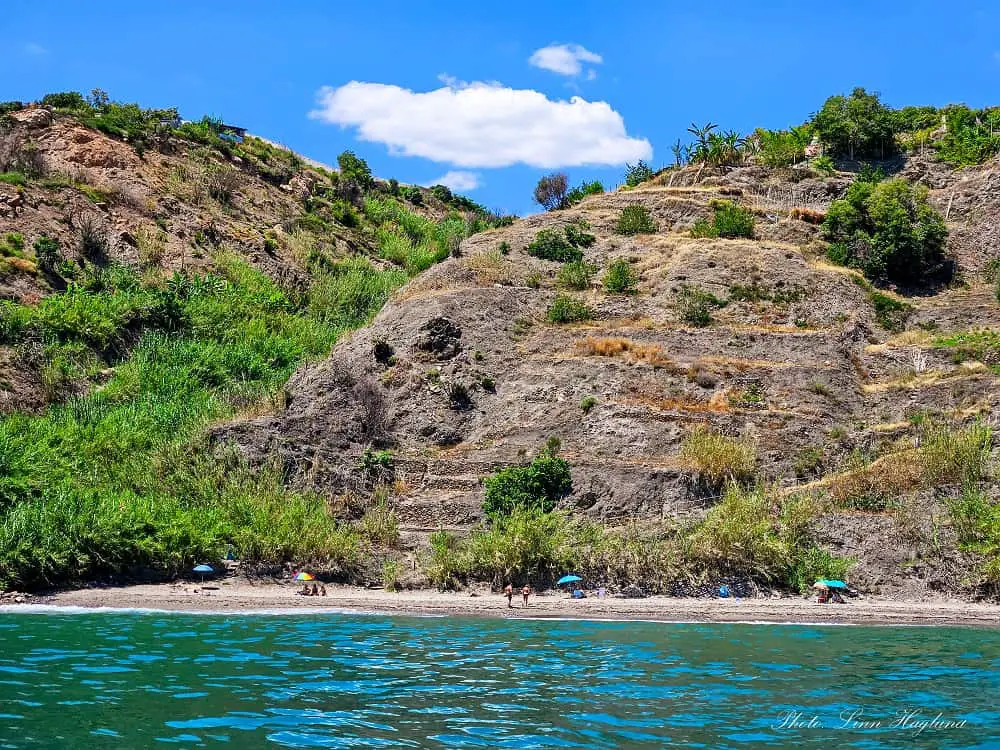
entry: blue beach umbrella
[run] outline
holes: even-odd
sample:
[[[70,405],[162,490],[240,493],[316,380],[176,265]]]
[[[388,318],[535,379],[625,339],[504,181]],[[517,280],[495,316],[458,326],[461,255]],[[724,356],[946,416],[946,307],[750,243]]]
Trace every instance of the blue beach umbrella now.
[[[838,580],[825,580],[821,582],[826,584],[830,588],[834,588],[847,589],[848,587],[846,583],[842,581]]]
[[[202,582],[204,580],[205,575],[214,573],[214,570],[210,565],[201,564],[193,568],[193,572],[200,574]]]
[[[568,583],[572,583],[581,581],[583,579],[581,577],[574,575],[566,575],[561,578],[557,581],[557,585],[562,585]]]

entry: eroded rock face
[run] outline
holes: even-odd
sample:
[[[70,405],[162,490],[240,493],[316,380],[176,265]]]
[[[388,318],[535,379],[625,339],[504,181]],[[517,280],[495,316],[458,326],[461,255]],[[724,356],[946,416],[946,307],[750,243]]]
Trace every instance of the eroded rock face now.
[[[46,128],[52,125],[53,121],[53,117],[52,112],[45,108],[41,107],[32,107],[30,108],[10,113],[10,117],[17,122],[31,129],[39,129]]]
[[[463,331],[452,321],[443,317],[438,317],[430,320],[421,327],[422,336],[416,343],[416,348],[422,351],[432,353],[438,360],[448,360],[458,355],[463,350],[460,341]]]
[[[272,417],[220,428],[215,440],[233,443],[255,460],[275,453],[284,459],[294,483],[334,497],[359,485],[358,459],[374,440],[364,435],[365,407],[351,388],[363,378],[375,383],[386,399],[385,430],[376,443],[392,448],[397,480],[405,487],[395,504],[402,525],[415,530],[469,526],[482,520],[483,478],[504,466],[526,463],[551,437],[559,437],[572,472],[573,490],[560,504],[564,509],[612,524],[658,521],[672,526],[699,519],[718,499],[719,492],[698,479],[681,456],[682,444],[699,426],[755,442],[762,481],[786,492],[846,463],[853,451],[873,451],[902,437],[916,412],[965,413],[1000,399],[997,377],[984,368],[957,377],[946,351],[926,350],[926,366],[947,375],[918,391],[898,385],[913,371],[911,352],[880,325],[867,291],[851,274],[827,264],[811,247],[820,229],[780,206],[788,192],[756,189],[750,172],[737,170],[731,179],[717,178],[717,189],[656,186],[589,198],[571,209],[526,218],[510,227],[473,236],[462,244],[462,255],[437,265],[405,286],[368,326],[341,340],[328,361],[304,367],[288,381],[289,406]],[[927,544],[896,544],[897,522],[886,515],[871,523],[847,512],[821,519],[835,552],[864,559],[858,576],[873,588],[900,584],[898,566],[912,550],[923,556]],[[560,228],[577,219],[585,219],[597,241],[584,251],[586,261],[601,269],[590,288],[567,292],[556,279],[561,265],[528,256],[524,249],[542,228]],[[1000,309],[988,288],[948,290],[928,299],[913,298],[915,323],[938,331],[1000,326]],[[761,201],[754,240],[692,239],[689,225],[709,213],[709,201],[739,189]],[[597,284],[601,272],[616,260],[627,259],[639,277],[637,294],[609,295]],[[546,313],[555,296],[570,292],[594,310],[594,319],[570,325],[552,325]],[[660,227],[656,234],[624,237],[614,231],[622,207],[642,202]],[[707,326],[690,324],[681,297],[686,288],[696,288],[726,303],[712,307]],[[842,179],[801,184],[797,193],[816,205],[839,194]],[[926,563],[906,586],[941,586],[943,568]],[[462,386],[469,400],[454,401],[455,385]]]

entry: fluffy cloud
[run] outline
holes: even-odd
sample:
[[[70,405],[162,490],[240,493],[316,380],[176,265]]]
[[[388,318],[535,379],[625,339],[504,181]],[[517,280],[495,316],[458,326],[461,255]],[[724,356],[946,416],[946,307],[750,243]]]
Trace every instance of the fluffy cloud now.
[[[48,54],[48,50],[42,46],[34,42],[30,42],[23,45],[23,49],[26,54],[33,56],[40,56]]]
[[[429,187],[433,185],[443,185],[455,191],[470,191],[475,189],[480,186],[481,182],[478,174],[472,172],[464,171],[450,170],[440,177],[427,183],[425,186]]]
[[[605,102],[589,102],[577,96],[567,101],[551,100],[538,91],[513,89],[494,83],[475,83],[459,86],[447,86],[428,92],[416,92],[393,85],[353,81],[338,88],[325,87],[317,93],[317,107],[309,116],[327,123],[356,128],[359,139],[385,144],[393,154],[419,157],[463,167],[504,167],[520,163],[535,167],[548,168],[588,165],[619,165],[628,161],[649,160],[653,151],[648,140],[627,136],[623,118]]]
[[[553,44],[536,50],[528,60],[531,65],[563,75],[570,76],[578,76],[582,71],[582,63],[590,63],[599,64],[603,62],[603,58],[598,54],[594,53],[579,45],[573,44],[565,44],[557,45]],[[588,78],[592,79],[597,74],[592,70],[588,70]]]

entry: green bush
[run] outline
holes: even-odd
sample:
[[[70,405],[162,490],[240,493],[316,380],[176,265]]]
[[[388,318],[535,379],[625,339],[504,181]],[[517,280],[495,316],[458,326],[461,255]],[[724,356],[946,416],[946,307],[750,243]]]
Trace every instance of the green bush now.
[[[581,400],[580,405],[581,410],[586,414],[591,410],[597,405],[597,401],[596,397],[592,395],[588,395]]]
[[[395,290],[405,283],[406,275],[403,271],[389,269],[380,271],[374,268],[369,260],[361,257],[353,257],[334,265],[332,270],[319,276],[308,294],[308,309],[312,316],[338,329],[354,328],[367,323],[384,304]]]
[[[85,109],[89,106],[81,93],[74,91],[45,94],[41,100],[42,106],[50,106],[57,109],[70,109],[74,110]]]
[[[561,262],[567,262],[582,261],[583,253],[567,238],[566,233],[555,229],[543,229],[537,234],[532,242],[526,247],[526,251],[529,255],[546,260]]]
[[[354,152],[348,150],[343,152],[337,157],[337,161],[340,172],[340,176],[354,181],[364,191],[371,190],[374,186],[374,180],[370,168],[365,160],[358,157]]]
[[[616,225],[616,232],[623,235],[649,234],[657,232],[657,225],[644,205],[638,204],[633,204],[623,208]]]
[[[815,546],[810,546],[798,556],[791,568],[788,582],[790,587],[804,594],[810,592],[815,582],[821,579],[828,580],[845,580],[848,571],[855,561],[850,558],[839,557],[822,548]]]
[[[628,187],[635,187],[644,182],[650,179],[654,176],[654,172],[644,161],[640,160],[636,165],[626,164],[625,182]]]
[[[556,278],[558,284],[565,288],[575,290],[584,290],[589,288],[593,278],[597,271],[597,267],[582,260],[578,260],[566,263],[560,268]]]
[[[27,184],[27,179],[22,172],[4,172],[0,174],[0,183],[23,187]]]
[[[568,206],[575,205],[591,195],[603,194],[605,192],[603,184],[597,180],[590,182],[584,182],[570,190],[566,195],[564,203]]]
[[[545,447],[528,466],[514,466],[503,469],[485,479],[484,512],[495,521],[510,515],[517,509],[537,509],[544,513],[552,511],[558,501],[572,491],[569,463],[558,456],[555,450]]]
[[[552,582],[565,571],[573,568],[574,552],[571,521],[565,514],[558,512],[546,512],[538,507],[519,507],[511,508],[511,512],[497,519],[489,528],[472,533],[468,542],[468,556],[470,573],[499,587],[508,582],[525,580],[541,586]]]
[[[906,322],[913,311],[913,306],[886,294],[873,290],[869,294],[869,298],[874,308],[877,322],[884,328],[892,332],[899,332],[904,330]]]
[[[586,231],[590,227],[585,220],[578,220],[564,227],[564,232],[567,240],[575,247],[580,248],[591,248],[596,242],[596,237]]]
[[[550,305],[547,310],[547,317],[549,321],[555,324],[587,321],[593,318],[593,312],[585,303],[567,295],[557,295]]]
[[[701,238],[752,238],[754,231],[754,218],[751,211],[728,200],[714,200],[711,204],[713,215],[711,220],[703,219],[698,219],[691,230],[692,237]]]
[[[832,203],[822,226],[823,235],[831,244],[827,255],[835,262],[858,268],[870,279],[912,283],[925,281],[929,275],[947,273],[944,251],[947,230],[943,219],[927,201],[927,188],[898,179],[877,183],[857,181],[850,186],[844,199]]]
[[[627,261],[622,258],[611,263],[602,280],[602,284],[607,292],[613,294],[634,294],[638,283],[638,276]]]
[[[684,322],[697,327],[706,327],[712,323],[712,310],[724,307],[726,303],[707,291],[695,286],[683,285],[677,293],[676,305],[681,318]]]

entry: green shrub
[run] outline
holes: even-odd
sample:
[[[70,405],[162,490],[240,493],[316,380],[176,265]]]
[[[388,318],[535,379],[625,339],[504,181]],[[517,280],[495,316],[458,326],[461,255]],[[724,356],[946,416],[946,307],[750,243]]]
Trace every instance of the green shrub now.
[[[850,558],[839,557],[822,548],[815,546],[810,546],[800,554],[792,567],[788,582],[790,587],[804,594],[810,592],[815,582],[820,579],[829,580],[845,580],[848,571],[855,561]]]
[[[607,292],[613,294],[633,294],[639,281],[638,276],[633,270],[627,260],[621,259],[612,262],[602,280],[602,284]]]
[[[681,457],[688,467],[697,472],[700,478],[710,485],[718,487],[727,482],[750,483],[755,476],[757,459],[756,446],[751,440],[733,438],[699,427],[687,437],[682,446]]]
[[[712,310],[724,307],[726,303],[707,291],[695,286],[683,285],[677,293],[676,305],[681,318],[684,322],[697,327],[706,327],[712,323]]]
[[[633,204],[623,208],[616,225],[616,232],[623,235],[649,234],[657,232],[657,226],[645,206],[638,204]]]
[[[626,164],[625,182],[628,187],[635,187],[644,182],[650,179],[654,176],[654,172],[644,161],[640,160],[636,165]]]
[[[884,329],[894,332],[901,332],[905,327],[906,321],[913,311],[913,306],[886,294],[872,290],[869,294],[869,299],[874,307],[877,321]]]
[[[568,262],[581,261],[584,254],[567,239],[565,232],[561,232],[557,229],[543,229],[537,234],[532,242],[526,247],[526,251],[529,255],[546,260],[561,262]]]
[[[0,174],[0,183],[22,187],[27,184],[27,180],[25,176],[22,172],[4,172]]]
[[[754,219],[751,211],[728,200],[713,201],[713,219],[717,236],[723,238],[752,238],[754,231]]]
[[[691,231],[692,237],[701,238],[752,238],[754,231],[754,218],[751,211],[728,200],[713,200],[711,204],[713,215],[711,220],[703,219],[697,219]]]
[[[775,131],[763,129],[756,130],[752,136],[756,141],[758,145],[757,159],[766,166],[779,167],[789,166],[805,160],[805,148],[810,144],[812,136],[811,128],[807,125],[801,127]]]
[[[593,181],[591,182],[584,182],[569,191],[566,195],[565,200],[565,205],[570,206],[575,205],[591,195],[603,194],[605,192],[604,187],[600,181]]]
[[[544,513],[552,511],[558,501],[573,491],[569,464],[549,447],[545,447],[528,466],[514,466],[503,469],[485,479],[484,512],[494,521],[510,515],[517,509],[537,509]]]
[[[458,537],[450,532],[442,530],[431,533],[429,542],[430,552],[424,563],[424,570],[430,581],[434,585],[440,590],[449,590],[455,588],[468,571],[468,561],[462,545]]]
[[[57,109],[70,109],[74,110],[87,109],[88,105],[82,94],[76,91],[45,94],[41,100],[42,106],[50,106]]]
[[[46,273],[53,274],[63,260],[58,241],[43,235],[33,243],[33,247],[39,268]]]
[[[596,237],[586,231],[590,227],[585,220],[578,220],[564,227],[564,232],[567,240],[575,247],[580,248],[590,248],[596,243]]]
[[[930,274],[940,275],[946,271],[944,249],[947,231],[943,218],[927,202],[927,188],[899,179],[877,183],[857,181],[850,186],[844,199],[832,203],[822,226],[823,237],[831,243],[828,256],[835,262],[858,268],[870,279],[911,283],[924,281]]]
[[[547,317],[549,321],[556,324],[586,321],[593,318],[593,312],[585,303],[567,295],[557,295],[550,305],[547,310]]]
[[[581,260],[565,263],[560,269],[556,278],[558,284],[565,288],[575,290],[584,290],[589,288],[593,278],[597,271],[597,267]]]
[[[992,502],[983,490],[971,485],[966,485],[960,497],[949,500],[948,505],[952,523],[962,549],[982,557],[981,574],[986,582],[995,586],[1000,584],[1000,503]]]
[[[531,581],[540,586],[553,581],[566,570],[571,569],[574,557],[571,532],[573,524],[565,514],[558,512],[545,512],[542,508],[531,506],[519,506],[511,509],[509,513],[499,518],[487,529],[472,533],[468,542],[469,571],[477,577],[489,581],[497,587],[514,580]]]
[[[376,270],[366,258],[356,256],[336,264],[331,271],[320,275],[308,293],[308,309],[312,316],[339,329],[353,328],[367,323],[389,298],[394,291],[405,283],[406,275],[402,270]]]
[[[586,414],[598,403],[596,397],[592,395],[588,395],[581,400],[580,405],[581,410]]]
[[[337,157],[337,161],[341,177],[354,181],[364,191],[371,190],[374,186],[374,180],[370,168],[365,160],[358,157],[354,152],[348,150],[343,152]]]
[[[823,155],[813,159],[811,165],[816,172],[823,176],[829,177],[834,175],[836,172],[836,168],[832,158],[827,155]]]
[[[764,488],[748,490],[730,483],[719,503],[710,509],[705,519],[693,535],[691,542],[696,556],[714,569],[771,581],[786,579],[793,560],[793,551],[788,541],[783,538],[772,510],[773,498]]]

